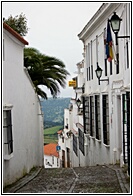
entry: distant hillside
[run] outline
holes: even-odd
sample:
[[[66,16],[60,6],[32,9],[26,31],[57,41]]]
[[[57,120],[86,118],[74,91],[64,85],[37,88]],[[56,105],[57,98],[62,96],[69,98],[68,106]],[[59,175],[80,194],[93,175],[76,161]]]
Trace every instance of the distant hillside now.
[[[46,128],[54,126],[62,125],[63,127],[64,115],[64,109],[69,107],[70,99],[71,98],[58,98],[56,99],[50,98],[47,100],[41,99],[41,103],[44,116],[44,127]]]

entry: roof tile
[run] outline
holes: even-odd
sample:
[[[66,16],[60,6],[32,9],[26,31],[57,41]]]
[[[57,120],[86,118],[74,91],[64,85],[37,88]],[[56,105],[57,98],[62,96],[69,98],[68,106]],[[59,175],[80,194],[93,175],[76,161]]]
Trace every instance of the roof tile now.
[[[56,150],[56,146],[59,145],[55,143],[51,143],[44,146],[44,154],[47,155],[52,155],[58,157],[59,157],[59,154]]]
[[[21,34],[19,34],[8,25],[5,23],[3,23],[3,28],[5,29],[15,37],[21,42],[26,45],[30,44],[21,36],[19,35]]]

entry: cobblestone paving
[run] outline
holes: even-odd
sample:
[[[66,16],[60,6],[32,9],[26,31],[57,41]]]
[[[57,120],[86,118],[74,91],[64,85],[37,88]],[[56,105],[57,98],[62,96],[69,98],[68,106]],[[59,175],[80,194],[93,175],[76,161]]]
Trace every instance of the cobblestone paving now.
[[[29,182],[15,191],[13,192],[20,193],[71,193],[121,193],[125,191],[126,194],[127,190],[122,188],[118,179],[117,173],[114,169],[104,166],[95,166],[93,167],[88,167],[70,168],[48,169],[42,168],[38,175]],[[4,191],[7,192],[12,192],[14,191],[9,190]]]

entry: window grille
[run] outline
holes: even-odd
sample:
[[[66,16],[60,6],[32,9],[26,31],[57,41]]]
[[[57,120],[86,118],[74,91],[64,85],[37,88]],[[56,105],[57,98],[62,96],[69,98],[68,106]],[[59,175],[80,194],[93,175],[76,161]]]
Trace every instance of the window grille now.
[[[79,148],[80,150],[83,154],[84,156],[84,133],[79,129],[78,128],[79,136]]]
[[[75,152],[76,156],[78,155],[77,146],[77,138],[73,133],[73,151]]]
[[[84,133],[89,134],[90,134],[89,123],[89,97],[83,97],[83,114],[84,128]]]
[[[95,125],[96,139],[100,140],[101,138],[101,134],[100,119],[100,96],[99,95],[95,95]]]
[[[124,159],[124,163],[128,163],[128,172],[129,174],[130,166],[130,92],[126,92],[128,93],[122,95],[122,99],[123,111],[123,151]]]
[[[104,144],[109,145],[109,106],[108,99],[108,95],[103,95],[102,99],[103,113],[103,140]]]
[[[90,135],[93,136],[94,136],[94,100],[93,96],[90,96]]]
[[[5,154],[9,155],[9,154],[13,153],[13,146],[12,131],[12,123],[11,114],[11,110],[4,110],[3,113],[3,122],[4,120],[3,125],[4,137],[5,153]]]

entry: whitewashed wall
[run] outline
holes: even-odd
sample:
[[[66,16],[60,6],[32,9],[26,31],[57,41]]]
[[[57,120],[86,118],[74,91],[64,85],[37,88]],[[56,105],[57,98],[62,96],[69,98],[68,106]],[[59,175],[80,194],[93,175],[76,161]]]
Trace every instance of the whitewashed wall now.
[[[107,77],[105,76],[104,57],[104,44],[103,33],[105,26],[107,29],[107,20],[112,17],[114,10],[122,20],[120,30],[118,35],[124,36],[125,35],[129,35],[130,31],[129,16],[130,15],[129,8],[129,4],[123,3],[112,3],[107,4],[103,5],[102,9],[98,11],[94,18],[90,22],[80,35],[79,37],[84,40],[84,44],[85,48],[92,39],[93,43],[93,80],[89,81],[86,80],[86,57],[87,53],[85,50],[85,67],[84,71],[85,83],[85,94],[91,96],[96,94],[100,94],[101,106],[102,106],[102,96],[104,94],[109,94],[109,115],[110,143],[109,147],[103,144],[103,139],[99,141],[91,137],[88,137],[87,142],[88,149],[86,149],[87,165],[90,165],[116,163],[120,162],[122,154],[122,100],[121,96],[123,92],[121,89],[124,88],[130,88],[130,68],[126,70],[125,54],[126,56],[125,49],[125,43],[127,39],[120,38],[118,39],[119,43],[119,66],[120,70],[119,74],[116,74],[116,64],[112,60],[113,75],[109,75],[110,66],[107,62],[107,68],[108,72]],[[98,62],[99,66],[103,69],[103,74],[101,78],[102,79],[109,77],[109,86],[106,81],[102,82],[98,86],[98,80],[96,76],[95,71],[97,67],[96,52],[96,36],[98,36]],[[101,138],[103,138],[103,130],[102,115],[101,116]],[[112,35],[114,46],[114,50],[116,50],[115,45],[115,36],[112,31]],[[130,41],[128,38],[128,43],[130,46]],[[102,114],[102,107],[100,113]]]
[[[60,166],[60,161],[58,157],[54,156],[44,155],[44,167],[47,168],[59,168]]]
[[[3,106],[10,104],[12,105],[12,120],[13,142],[13,157],[9,160],[4,160],[3,169],[3,181],[4,185],[12,183],[22,176],[26,173],[29,172],[32,167],[37,166],[43,166],[43,119],[41,114],[40,103],[37,95],[34,90],[33,85],[23,65],[24,59],[23,53],[24,45],[21,43],[14,37],[4,29],[3,40],[4,38],[4,53],[3,72]]]

